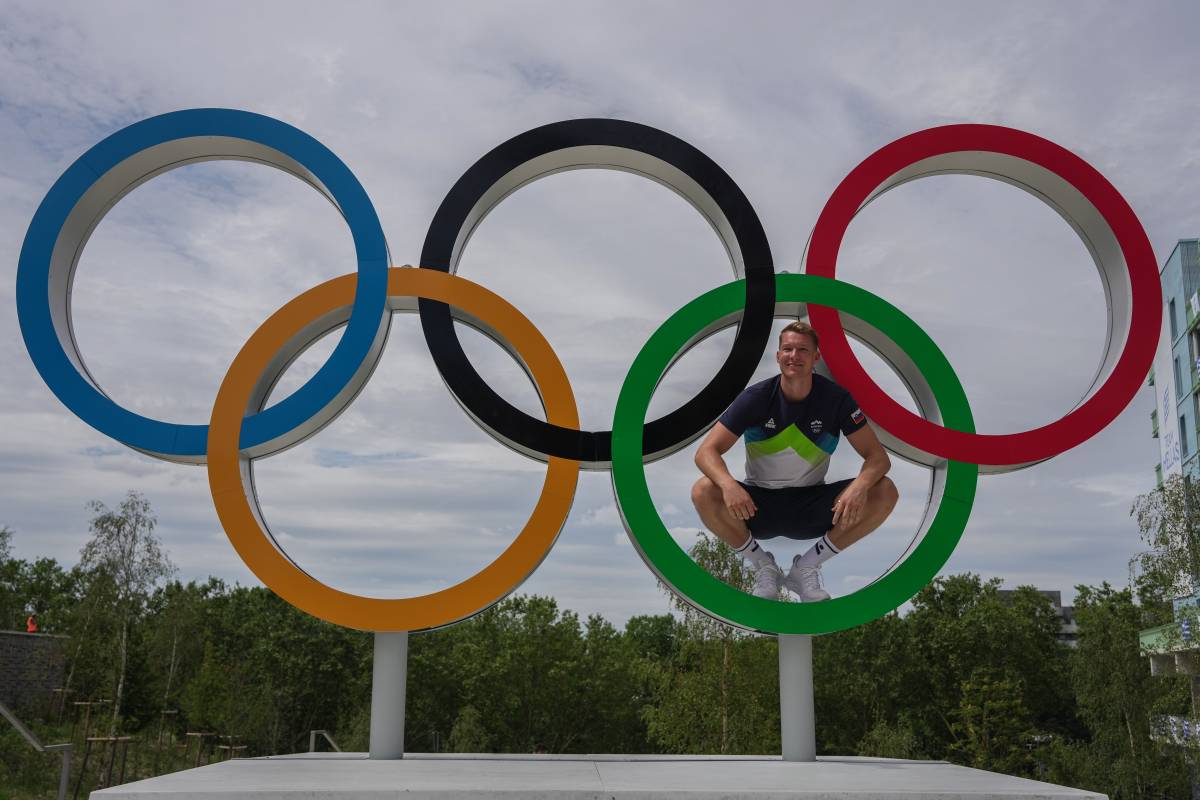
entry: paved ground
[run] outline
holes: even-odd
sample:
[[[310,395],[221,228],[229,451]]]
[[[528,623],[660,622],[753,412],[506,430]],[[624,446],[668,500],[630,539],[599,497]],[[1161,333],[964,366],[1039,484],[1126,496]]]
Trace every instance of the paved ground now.
[[[671,797],[692,800],[729,800],[794,797],[809,800],[870,800],[929,798],[975,800],[1100,800],[1103,795],[936,762],[859,758],[821,758],[815,763],[785,763],[777,757],[595,756],[538,756],[443,754],[411,754],[401,761],[370,761],[360,753],[282,756],[230,761],[94,792],[95,800],[228,800],[233,797],[269,800],[335,798],[339,800],[434,800],[500,798],[591,800],[664,800]]]

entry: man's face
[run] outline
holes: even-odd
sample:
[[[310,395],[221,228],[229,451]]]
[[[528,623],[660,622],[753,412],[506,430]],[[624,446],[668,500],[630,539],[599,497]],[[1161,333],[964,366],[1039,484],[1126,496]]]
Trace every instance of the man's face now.
[[[816,363],[820,360],[820,355],[814,345],[812,337],[789,330],[781,336],[780,348],[775,355],[782,377],[789,378],[810,376]]]

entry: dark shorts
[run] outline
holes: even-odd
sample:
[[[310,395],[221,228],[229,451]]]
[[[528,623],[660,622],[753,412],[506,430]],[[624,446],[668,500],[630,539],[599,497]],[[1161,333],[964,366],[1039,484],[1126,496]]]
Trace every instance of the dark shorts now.
[[[763,488],[742,483],[758,509],[746,523],[756,540],[783,537],[794,539],[811,539],[821,537],[833,527],[833,505],[837,497],[853,479],[844,480],[805,487]]]

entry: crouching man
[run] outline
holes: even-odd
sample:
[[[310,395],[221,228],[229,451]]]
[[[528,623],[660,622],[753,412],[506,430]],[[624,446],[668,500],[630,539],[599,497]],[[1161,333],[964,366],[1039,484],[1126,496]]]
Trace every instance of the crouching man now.
[[[894,483],[886,477],[891,460],[848,391],[813,371],[820,358],[817,335],[807,323],[794,322],[782,329],[776,358],[781,374],[748,387],[723,414],[698,449],[695,460],[703,475],[692,488],[692,500],[704,525],[748,561],[755,572],[753,595],[777,600],[781,584],[807,602],[831,598],[821,585],[820,565],[879,527],[893,510],[899,496]],[[824,482],[830,459],[842,433],[864,461],[857,477],[829,483]],[[804,553],[795,557],[786,575],[758,541],[776,537],[817,541]],[[722,457],[743,435],[746,443],[745,481],[734,480]]]

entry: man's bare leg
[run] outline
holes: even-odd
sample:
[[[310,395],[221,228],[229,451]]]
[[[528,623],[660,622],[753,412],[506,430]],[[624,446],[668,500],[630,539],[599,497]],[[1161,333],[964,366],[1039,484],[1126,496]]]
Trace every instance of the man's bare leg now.
[[[843,526],[840,522],[827,533],[829,539],[839,552],[847,548],[878,528],[891,515],[898,499],[898,491],[892,481],[885,476],[868,490],[866,509],[857,522],[849,526]]]
[[[725,504],[721,489],[710,479],[702,476],[692,487],[692,501],[705,527],[734,549],[738,550],[745,546],[751,537],[745,521],[734,518]]]
[[[819,571],[822,563],[858,541],[879,527],[891,513],[898,499],[898,492],[893,482],[884,476],[868,490],[864,511],[857,521],[849,526],[839,521],[804,554],[795,558],[784,582],[785,586],[806,601],[816,601],[829,599],[829,595],[820,585]]]
[[[744,520],[736,518],[726,504],[721,489],[707,477],[701,477],[692,488],[692,500],[704,525],[751,565],[754,573],[754,583],[753,592],[755,596],[771,599],[778,599],[780,581],[783,576],[772,554],[765,550],[753,539]]]

